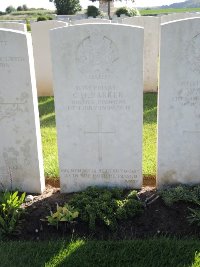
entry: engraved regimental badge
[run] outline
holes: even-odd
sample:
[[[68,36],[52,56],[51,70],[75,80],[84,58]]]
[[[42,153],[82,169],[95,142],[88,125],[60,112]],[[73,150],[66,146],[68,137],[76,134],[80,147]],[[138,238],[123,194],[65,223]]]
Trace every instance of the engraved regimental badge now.
[[[96,32],[90,32],[88,36],[84,39],[82,40],[77,49],[77,53],[76,60],[78,67],[79,71],[84,74],[93,75],[98,74],[103,75],[107,75],[111,73],[114,67],[118,60],[118,50],[114,42],[99,31],[94,31]]]

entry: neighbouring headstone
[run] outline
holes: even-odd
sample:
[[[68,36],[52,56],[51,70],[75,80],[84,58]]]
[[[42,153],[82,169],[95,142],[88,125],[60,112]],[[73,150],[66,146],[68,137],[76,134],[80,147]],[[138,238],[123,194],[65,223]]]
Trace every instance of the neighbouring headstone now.
[[[72,20],[71,25],[85,24],[98,23],[110,23],[111,21],[107,19],[95,18],[88,19],[90,18],[86,19],[73,21]]]
[[[90,186],[116,186],[124,188],[140,188],[142,184],[142,126],[143,94],[142,90],[143,32],[143,28],[122,25],[108,24],[85,24],[60,29],[52,30],[50,35],[51,39],[55,95],[56,117],[58,136],[59,157],[61,184],[61,192],[68,192],[78,191]]]
[[[40,129],[37,96],[34,72],[34,68],[31,39],[30,36],[25,33],[0,29],[0,79],[1,83],[0,90],[0,150],[0,183],[4,188],[13,189],[34,193],[41,193],[45,186],[44,179]]]
[[[159,47],[160,25],[160,18],[151,16],[136,16],[138,17],[134,17],[123,19],[122,22],[124,24],[139,26],[144,27],[144,91],[147,92],[157,92],[158,84],[158,71],[159,51]]]
[[[70,21],[77,20],[86,19],[87,17],[87,15],[85,14],[77,14],[75,15],[58,15],[54,18],[58,21],[62,21],[70,23],[68,22]]]
[[[157,179],[158,189],[168,185],[179,184],[193,184],[200,183],[200,48],[200,32],[199,28],[200,22],[200,18],[194,18],[163,24],[161,28],[160,69],[159,107],[158,126],[158,152]]]
[[[10,22],[6,22],[7,21],[3,22],[0,22],[0,28],[7,29],[15,30],[25,32],[27,32],[27,29],[26,24],[22,23]]]
[[[160,17],[161,21],[161,23],[166,23],[171,21],[185,19],[189,18],[200,17],[200,13],[198,12],[192,12],[194,13],[189,12],[185,12],[183,13],[174,13],[166,15],[164,15]]]
[[[53,20],[48,20],[50,21],[46,21],[36,22],[31,24],[32,40],[33,44],[33,48],[35,67],[36,77],[38,96],[52,96],[53,94],[52,68],[51,62],[50,43],[49,36],[49,32],[50,30],[55,28],[67,26],[67,22],[61,22]]]

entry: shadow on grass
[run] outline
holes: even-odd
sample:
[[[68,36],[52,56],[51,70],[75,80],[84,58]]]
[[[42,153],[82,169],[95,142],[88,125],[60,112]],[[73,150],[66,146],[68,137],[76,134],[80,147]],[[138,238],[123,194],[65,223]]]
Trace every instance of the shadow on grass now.
[[[157,123],[157,93],[145,93],[144,96],[144,124],[149,123],[149,124],[153,123]]]
[[[39,112],[41,118],[42,116],[50,114],[55,113],[54,98],[55,97],[39,97],[38,100],[39,108]]]
[[[52,114],[47,117],[41,118],[40,119],[41,127],[51,127],[55,128],[56,127],[55,114],[55,113]]]
[[[54,101],[54,97],[39,97],[38,100],[39,104],[39,108],[40,120],[41,127],[56,127],[55,116],[55,110]]]
[[[84,267],[133,267],[195,267],[199,266],[200,258],[200,241],[186,241],[161,238],[159,239],[124,241],[86,241],[82,240],[72,241],[37,242],[21,242],[0,243],[1,248],[0,253],[1,259],[3,264],[2,267],[10,266],[15,267],[27,266],[27,261],[30,266],[39,267],[43,266],[47,267],[54,266],[59,267],[63,266]]]
[[[192,242],[163,239],[155,239],[152,240],[117,241],[119,242],[111,241],[77,241],[69,245],[66,249],[62,250],[49,261],[45,266],[65,266],[88,267],[92,266],[94,267],[98,266],[105,267],[103,266],[116,267],[167,267],[197,267],[200,259],[200,256],[195,253],[200,250],[200,242],[190,241]]]

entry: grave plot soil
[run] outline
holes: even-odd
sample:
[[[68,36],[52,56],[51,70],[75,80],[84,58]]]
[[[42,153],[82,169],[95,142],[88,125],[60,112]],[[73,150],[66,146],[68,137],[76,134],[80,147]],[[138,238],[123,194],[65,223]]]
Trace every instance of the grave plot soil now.
[[[57,203],[61,206],[70,199],[73,194],[61,194],[57,183],[53,183],[47,184],[45,192],[41,195],[36,195],[32,203],[25,204],[27,212],[25,216],[22,229],[22,233],[16,238],[22,240],[46,240],[62,238],[82,237],[104,240],[112,239],[117,240],[125,239],[146,238],[155,236],[200,237],[200,227],[191,226],[187,221],[188,211],[188,204],[180,202],[170,207],[166,206],[160,197],[158,197],[155,187],[152,186],[153,182],[148,179],[147,180],[146,184],[139,193],[139,197],[142,201],[149,200],[147,205],[142,214],[130,220],[119,221],[119,226],[117,231],[113,233],[101,224],[97,225],[96,232],[92,234],[89,230],[87,224],[79,221],[69,229],[66,225],[62,225],[58,230],[52,226],[48,226],[46,222],[40,220],[49,214],[50,209],[54,211]]]

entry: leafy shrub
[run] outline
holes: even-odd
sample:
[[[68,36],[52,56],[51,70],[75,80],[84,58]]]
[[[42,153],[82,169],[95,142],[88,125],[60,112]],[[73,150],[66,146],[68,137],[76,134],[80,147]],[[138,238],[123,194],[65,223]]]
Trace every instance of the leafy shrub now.
[[[138,192],[132,191],[128,196],[124,197],[123,194],[123,190],[114,188],[115,189],[111,189],[92,187],[90,187],[83,192],[77,194],[71,199],[70,203],[73,207],[79,211],[80,217],[83,221],[88,222],[90,230],[95,230],[95,228],[97,221],[101,222],[107,226],[112,230],[115,230],[117,226],[119,220],[121,220],[133,217],[142,211],[142,202],[138,201],[136,196]]]
[[[135,8],[132,8],[122,7],[118,9],[117,9],[115,13],[118,17],[123,14],[129,17],[138,16],[140,15],[139,11]]]
[[[192,209],[193,208],[188,208],[190,211],[190,213],[186,220],[188,220],[190,224],[198,224],[196,225],[200,226],[200,207],[199,209],[200,203],[200,186],[190,187],[181,185],[174,188],[172,188],[164,190],[161,191],[160,194],[164,201],[166,205],[170,206],[174,203],[181,201],[198,205],[198,208]]]
[[[52,211],[49,213],[52,213],[48,216],[46,218],[50,226],[51,225],[56,226],[56,227],[58,230],[59,222],[70,222],[74,221],[74,219],[78,217],[79,213],[74,208],[67,204],[66,204],[62,207],[57,204],[56,212],[54,214]]]
[[[94,6],[88,6],[87,11],[87,16],[89,17],[93,17],[96,18],[99,14],[100,16],[100,12],[98,8]]]
[[[81,11],[81,6],[79,0],[50,0],[50,2],[54,2],[55,5],[57,10],[57,14],[60,15],[73,15],[77,13],[75,12]]]
[[[166,189],[161,191],[160,194],[166,205],[170,206],[171,205],[174,203],[181,201],[188,202],[192,203],[197,204],[200,202],[200,186],[192,187],[185,186],[179,185],[178,187]]]
[[[44,21],[48,20],[52,20],[54,19],[50,16],[38,16],[37,19],[37,21]]]
[[[200,226],[200,209],[193,209],[189,208],[190,212],[191,212],[189,216],[187,217],[187,221],[188,220],[190,224],[197,224],[197,226]]]
[[[0,193],[0,234],[3,235],[17,234],[21,231],[20,230],[21,217],[24,212],[24,211],[21,207],[21,206],[24,201],[25,197],[25,193],[23,193],[20,197],[18,194],[18,190],[13,193],[8,191],[4,191],[6,192]]]

